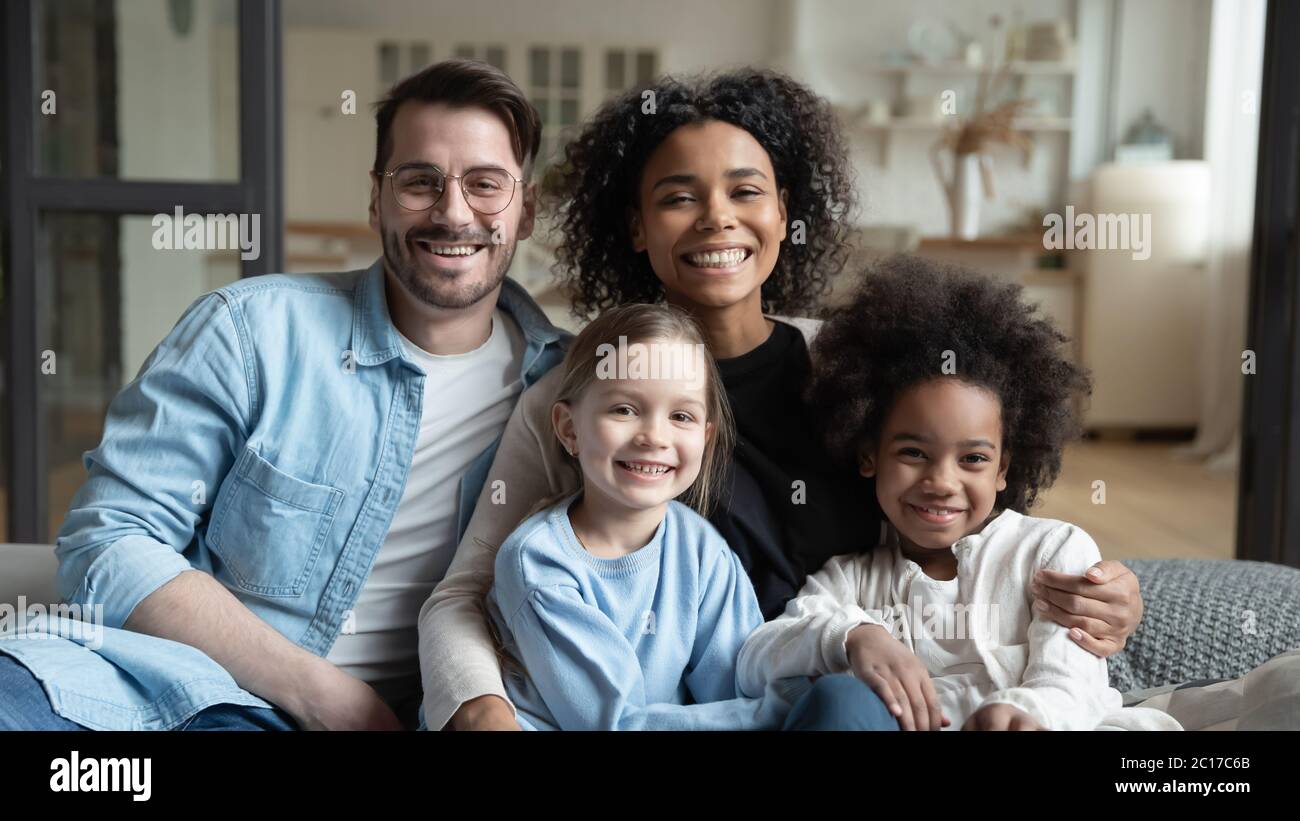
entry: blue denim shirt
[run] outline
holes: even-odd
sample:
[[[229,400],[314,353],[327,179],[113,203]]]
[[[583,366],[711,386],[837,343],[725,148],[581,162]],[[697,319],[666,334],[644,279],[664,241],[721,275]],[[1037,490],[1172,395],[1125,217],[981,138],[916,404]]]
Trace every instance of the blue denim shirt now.
[[[421,416],[425,373],[407,357],[388,314],[382,260],[366,270],[331,274],[262,276],[239,281],[197,299],[109,406],[101,445],[83,456],[89,477],[75,496],[57,539],[58,590],[66,603],[79,606],[84,619],[102,607],[102,630],[87,631],[55,615],[27,620],[23,633],[0,638],[0,650],[22,662],[42,683],[56,713],[93,729],[168,729],[213,703],[270,706],[238,686],[228,672],[195,647],[120,629],[141,600],[187,569],[207,571],[267,623],[312,654],[327,655],[362,588],[404,490]],[[517,322],[527,342],[521,377],[526,388],[560,361],[569,336],[553,326],[520,285],[506,279],[497,305]],[[459,479],[458,535],[463,534],[496,449],[494,442]]]

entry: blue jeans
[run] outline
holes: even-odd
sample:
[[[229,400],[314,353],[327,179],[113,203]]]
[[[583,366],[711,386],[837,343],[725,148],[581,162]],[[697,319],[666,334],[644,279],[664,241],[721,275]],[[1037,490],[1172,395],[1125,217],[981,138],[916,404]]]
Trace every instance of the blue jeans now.
[[[835,730],[896,731],[900,729],[897,720],[891,715],[883,702],[870,687],[849,673],[822,676],[814,683],[812,689],[797,700],[787,718],[782,730]]]
[[[64,718],[54,712],[39,681],[21,664],[8,655],[0,654],[0,730],[84,730],[88,728]],[[293,719],[282,710],[250,707],[241,705],[217,704],[201,710],[176,729],[197,731],[208,730],[245,730],[282,731],[299,729]]]

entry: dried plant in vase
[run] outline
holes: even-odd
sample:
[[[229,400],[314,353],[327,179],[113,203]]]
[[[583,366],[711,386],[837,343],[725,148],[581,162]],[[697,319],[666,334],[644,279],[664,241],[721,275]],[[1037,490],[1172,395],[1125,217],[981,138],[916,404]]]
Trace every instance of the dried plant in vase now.
[[[1008,67],[1004,65],[995,72],[981,72],[973,113],[959,120],[956,125],[945,129],[931,149],[931,162],[949,204],[952,236],[970,241],[978,237],[980,198],[992,199],[995,195],[990,148],[999,143],[1020,149],[1027,165],[1033,146],[1032,140],[1026,133],[1017,129],[1014,124],[1033,104],[1033,100],[1017,99],[998,104],[986,110],[987,103],[1005,83],[1010,74]],[[952,172],[945,174],[941,156],[950,151],[952,158]]]

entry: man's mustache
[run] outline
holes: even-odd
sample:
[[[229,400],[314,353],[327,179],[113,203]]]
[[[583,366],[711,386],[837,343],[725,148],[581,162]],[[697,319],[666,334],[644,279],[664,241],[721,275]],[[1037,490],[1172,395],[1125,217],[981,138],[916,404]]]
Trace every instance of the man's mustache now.
[[[425,241],[480,245],[486,245],[491,244],[491,234],[472,233],[458,234],[447,229],[437,227],[425,229],[413,229],[406,234],[407,242]]]

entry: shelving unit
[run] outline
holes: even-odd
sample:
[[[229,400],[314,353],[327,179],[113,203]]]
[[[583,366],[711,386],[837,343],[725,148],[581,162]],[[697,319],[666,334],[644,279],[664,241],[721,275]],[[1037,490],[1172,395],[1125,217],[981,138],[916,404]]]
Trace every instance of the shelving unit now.
[[[887,121],[871,121],[866,118],[868,106],[866,101],[838,101],[835,107],[841,118],[851,128],[880,138],[879,165],[887,166],[892,135],[897,132],[941,131],[948,124],[948,120],[913,116],[896,116]],[[912,78],[959,78],[968,84],[994,68],[989,66],[974,66],[962,63],[932,64],[916,63],[903,65],[877,64],[866,67],[866,73],[892,76],[897,78],[890,109],[897,111],[903,102],[918,95],[914,92]],[[1060,109],[1071,110],[1075,67],[1072,63],[1056,62],[1014,61],[1004,67],[1012,79],[1015,97],[1027,97],[1026,87],[1031,79],[1064,80],[1067,86],[1059,96]],[[1017,128],[1032,134],[1068,134],[1072,128],[1072,117],[1060,114],[1027,117],[1017,122]]]

